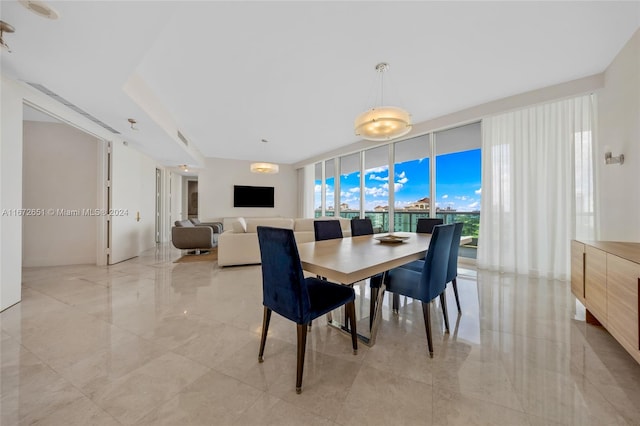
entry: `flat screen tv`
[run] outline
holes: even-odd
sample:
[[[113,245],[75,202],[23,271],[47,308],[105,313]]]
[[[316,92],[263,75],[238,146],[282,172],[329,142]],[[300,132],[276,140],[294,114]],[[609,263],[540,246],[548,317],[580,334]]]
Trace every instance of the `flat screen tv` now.
[[[246,186],[234,185],[234,207],[251,207],[274,208],[274,187]]]

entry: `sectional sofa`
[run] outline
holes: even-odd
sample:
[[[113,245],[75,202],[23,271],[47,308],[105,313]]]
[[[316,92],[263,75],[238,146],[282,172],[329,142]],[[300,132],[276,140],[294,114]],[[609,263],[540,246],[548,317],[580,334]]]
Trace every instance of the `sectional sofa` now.
[[[313,221],[318,220],[327,220],[331,219],[340,221],[343,234],[346,238],[351,235],[350,220],[343,218],[325,217],[316,219],[310,218],[239,218],[225,220],[225,231],[218,237],[218,266],[226,266],[256,264],[261,263],[259,246],[257,236],[257,226],[266,226],[293,229],[297,244],[315,241]]]

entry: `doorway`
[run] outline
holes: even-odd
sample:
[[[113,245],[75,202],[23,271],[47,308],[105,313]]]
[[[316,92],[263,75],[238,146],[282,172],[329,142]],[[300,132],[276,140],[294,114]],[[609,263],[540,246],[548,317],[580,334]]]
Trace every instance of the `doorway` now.
[[[23,167],[22,186],[23,210],[34,213],[22,217],[22,263],[24,267],[51,266],[82,264],[107,265],[108,245],[107,217],[99,213],[105,207],[104,177],[107,142],[58,119],[36,107],[25,103],[23,107]]]
[[[187,213],[188,218],[198,218],[198,180],[187,180],[187,209],[188,215]]]

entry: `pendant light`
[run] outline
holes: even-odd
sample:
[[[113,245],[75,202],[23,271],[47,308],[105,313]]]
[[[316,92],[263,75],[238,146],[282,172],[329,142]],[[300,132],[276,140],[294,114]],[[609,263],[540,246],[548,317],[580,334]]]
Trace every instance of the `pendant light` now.
[[[354,126],[355,134],[367,140],[376,141],[384,141],[394,139],[400,137],[409,133],[412,127],[410,114],[405,110],[399,107],[384,105],[384,74],[389,68],[389,63],[378,63],[375,68],[379,75],[380,81],[380,100],[381,106],[375,106],[359,115],[355,120]]]

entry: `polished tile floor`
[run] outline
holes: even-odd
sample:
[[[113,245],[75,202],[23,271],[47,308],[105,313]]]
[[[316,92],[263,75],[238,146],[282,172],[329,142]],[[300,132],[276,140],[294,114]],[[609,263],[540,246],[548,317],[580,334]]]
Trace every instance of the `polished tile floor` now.
[[[308,341],[302,395],[295,394],[295,325],[274,314],[263,365],[257,359],[262,316],[260,266],[221,268],[210,262],[174,263],[181,253],[166,246],[126,262],[109,267],[81,266],[29,268],[23,270],[23,302],[0,313],[1,377],[0,424],[99,425],[135,424],[200,425],[640,425],[640,366],[602,329],[584,324],[584,312],[569,292],[569,283],[462,269],[459,284],[463,313],[457,317],[452,292],[448,298],[452,334],[444,334],[440,306],[433,308],[435,357],[428,359],[421,306],[403,298],[397,317],[386,304],[376,346],[362,346],[354,357],[348,337],[319,320],[313,325]],[[359,316],[368,315],[368,290],[365,284],[356,287]]]

